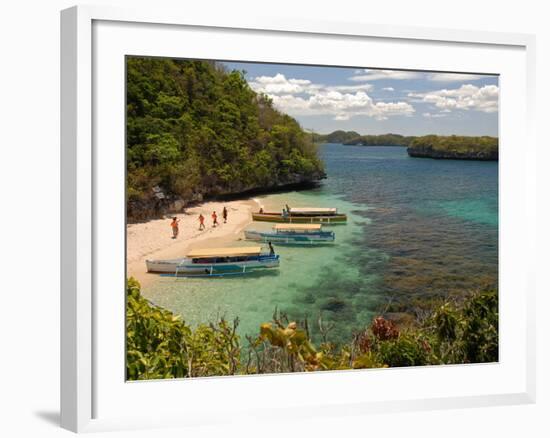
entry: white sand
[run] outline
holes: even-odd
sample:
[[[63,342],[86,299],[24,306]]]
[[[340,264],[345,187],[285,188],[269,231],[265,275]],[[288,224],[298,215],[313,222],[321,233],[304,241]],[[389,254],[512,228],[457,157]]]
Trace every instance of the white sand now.
[[[127,226],[127,271],[128,277],[134,276],[143,286],[155,279],[156,275],[147,273],[145,259],[166,259],[182,257],[190,250],[197,248],[226,246],[243,238],[242,231],[246,226],[252,222],[251,213],[258,210],[258,205],[253,199],[228,202],[210,202],[204,203],[199,206],[186,209],[185,214],[174,214],[169,218],[152,220],[145,223],[131,224]],[[176,239],[172,239],[171,219],[174,215],[179,218],[179,234]],[[205,218],[205,230],[199,230],[199,216],[201,212]],[[213,228],[211,215],[214,210],[217,214],[219,226]],[[223,223],[222,211],[224,206],[228,209],[228,218],[227,223]]]

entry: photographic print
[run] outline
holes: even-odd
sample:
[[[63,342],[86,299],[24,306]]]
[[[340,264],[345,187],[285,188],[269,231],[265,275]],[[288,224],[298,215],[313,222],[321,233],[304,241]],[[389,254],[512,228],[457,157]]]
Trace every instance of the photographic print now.
[[[495,74],[401,70],[356,66],[342,67],[128,56],[126,60],[126,379],[130,380],[166,379],[498,362],[498,135],[499,79]]]

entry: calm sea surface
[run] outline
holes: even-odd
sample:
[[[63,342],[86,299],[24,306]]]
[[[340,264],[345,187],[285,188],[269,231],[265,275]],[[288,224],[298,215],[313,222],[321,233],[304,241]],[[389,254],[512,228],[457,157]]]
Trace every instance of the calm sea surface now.
[[[329,227],[336,232],[336,245],[324,247],[275,247],[281,258],[280,270],[253,277],[202,279],[178,279],[162,277],[142,293],[155,303],[182,315],[183,319],[193,325],[210,322],[221,316],[229,319],[240,318],[239,334],[257,334],[261,323],[271,320],[275,308],[284,312],[291,318],[300,320],[307,317],[314,336],[318,341],[317,320],[321,314],[324,323],[334,325],[328,338],[336,342],[349,340],[352,333],[368,324],[373,316],[390,302],[396,304],[460,293],[488,285],[496,286],[498,275],[498,163],[487,162],[410,158],[403,147],[368,147],[328,144],[321,146],[321,155],[325,162],[328,177],[318,189],[269,195],[258,198],[266,210],[280,210],[283,205],[335,207],[348,214],[348,224]],[[250,228],[270,228],[270,224],[253,223]]]

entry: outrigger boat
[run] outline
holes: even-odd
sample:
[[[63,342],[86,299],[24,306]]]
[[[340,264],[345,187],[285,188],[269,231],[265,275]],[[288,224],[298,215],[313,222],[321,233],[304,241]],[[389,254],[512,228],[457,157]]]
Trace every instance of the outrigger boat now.
[[[245,230],[245,238],[251,240],[259,240],[265,242],[271,242],[279,244],[318,244],[333,243],[335,239],[335,233],[331,231],[324,231],[321,224],[276,224],[271,231],[267,231]]]
[[[336,208],[285,208],[282,213],[274,212],[265,212],[261,210],[257,213],[253,213],[252,216],[253,220],[258,221],[270,222],[291,223],[309,223],[313,224],[317,223],[328,224],[333,224],[344,223],[348,220],[346,214],[339,214]]]
[[[177,276],[212,277],[245,274],[264,269],[271,268],[277,268],[279,265],[279,255],[262,250],[262,246],[256,246],[252,247],[198,249],[191,251],[184,258],[165,260],[146,260],[147,272],[170,274]]]

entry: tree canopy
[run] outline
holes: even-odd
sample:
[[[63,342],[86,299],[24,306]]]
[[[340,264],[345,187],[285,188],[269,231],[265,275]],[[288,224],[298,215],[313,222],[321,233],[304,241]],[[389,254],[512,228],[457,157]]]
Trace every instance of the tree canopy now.
[[[344,143],[350,145],[377,146],[408,146],[415,137],[409,136],[405,136],[398,134],[387,133],[389,134],[371,135],[367,135],[359,136]]]
[[[249,190],[317,180],[324,176],[323,167],[309,133],[304,132],[296,120],[276,110],[268,97],[254,92],[246,82],[242,71],[227,72],[221,65],[211,61],[134,57],[127,57],[127,209],[129,217],[136,215],[143,206],[155,202],[155,188],[168,198],[190,201],[213,195],[235,193]]]
[[[315,141],[319,143],[341,143],[347,145],[372,146],[406,146],[410,156],[417,157],[486,160],[498,160],[498,138],[487,136],[459,136],[455,135],[447,136],[436,135],[416,136],[404,136],[399,134],[361,135],[354,131],[346,131],[338,130],[326,135],[314,134]]]
[[[444,158],[487,160],[498,160],[498,138],[486,136],[445,136],[427,135],[429,136],[416,137],[410,144],[407,150],[410,156],[417,157]]]
[[[324,135],[320,134],[315,134],[315,141],[322,143],[345,143],[356,138],[360,136],[360,134],[354,131],[350,131],[336,130],[329,134]]]

